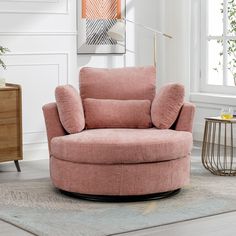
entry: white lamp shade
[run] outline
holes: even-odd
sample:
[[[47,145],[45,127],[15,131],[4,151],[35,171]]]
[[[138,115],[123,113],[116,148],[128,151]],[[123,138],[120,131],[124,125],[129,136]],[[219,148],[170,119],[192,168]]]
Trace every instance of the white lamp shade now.
[[[112,27],[110,29],[107,34],[108,34],[108,36],[117,41],[124,41],[125,39],[125,29],[126,31],[125,23],[122,21],[117,21],[117,23]]]

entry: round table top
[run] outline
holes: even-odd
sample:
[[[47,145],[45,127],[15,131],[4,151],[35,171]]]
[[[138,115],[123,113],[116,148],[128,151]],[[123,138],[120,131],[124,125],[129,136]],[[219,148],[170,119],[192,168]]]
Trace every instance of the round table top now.
[[[236,117],[234,117],[231,119],[223,119],[219,116],[215,116],[217,117],[206,117],[205,120],[208,121],[215,121],[225,123],[236,123]]]

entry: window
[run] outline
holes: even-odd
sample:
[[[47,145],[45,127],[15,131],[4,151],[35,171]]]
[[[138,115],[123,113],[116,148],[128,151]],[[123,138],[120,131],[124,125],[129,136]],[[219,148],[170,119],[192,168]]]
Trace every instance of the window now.
[[[202,0],[201,3],[201,84],[200,84],[202,92],[230,93],[236,95],[236,0]]]

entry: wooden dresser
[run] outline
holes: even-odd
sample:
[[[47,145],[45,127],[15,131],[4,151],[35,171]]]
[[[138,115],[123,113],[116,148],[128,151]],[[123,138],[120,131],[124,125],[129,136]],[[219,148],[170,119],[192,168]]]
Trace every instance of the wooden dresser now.
[[[10,161],[14,161],[17,171],[21,172],[18,160],[23,160],[22,141],[22,107],[21,88],[19,85],[13,84],[6,84],[6,86],[0,88],[0,162]]]

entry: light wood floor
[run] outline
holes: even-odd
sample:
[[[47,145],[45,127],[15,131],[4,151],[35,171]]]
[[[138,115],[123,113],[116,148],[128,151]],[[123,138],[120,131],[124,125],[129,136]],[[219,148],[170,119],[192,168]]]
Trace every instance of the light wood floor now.
[[[133,232],[121,234],[116,234],[116,236],[230,236],[235,235],[236,230],[236,226],[235,222],[236,218],[236,212],[231,213],[223,214],[211,217],[207,217],[195,220],[189,221],[173,224],[162,226],[152,228],[144,230]]]
[[[179,223],[166,225],[158,227],[154,227],[149,229],[143,230],[120,234],[116,234],[116,236],[181,236],[200,236],[222,236],[235,235],[236,229],[236,211],[231,213],[223,214],[210,217],[201,218],[196,220],[187,221]],[[49,177],[48,164],[48,160],[39,160],[41,161],[23,162],[20,163],[22,171],[21,173],[17,173],[15,169],[14,163],[4,163],[0,164],[0,183],[16,181],[20,181],[30,179],[37,179],[42,178]],[[0,235],[7,236],[31,236],[33,235],[12,225],[7,223],[0,220]],[[200,149],[195,149],[193,152],[193,160],[200,160]]]

